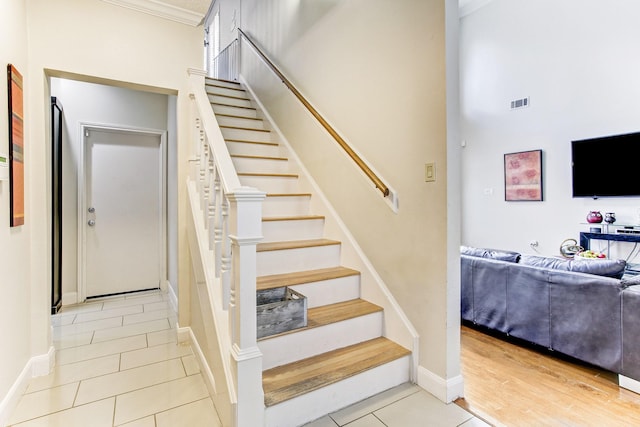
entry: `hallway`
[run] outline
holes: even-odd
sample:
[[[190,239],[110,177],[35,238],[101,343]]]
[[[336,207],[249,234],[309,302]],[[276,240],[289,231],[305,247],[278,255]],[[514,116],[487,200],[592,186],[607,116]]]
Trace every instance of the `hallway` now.
[[[32,379],[10,420],[10,425],[20,427],[47,426],[81,426],[174,427],[221,426],[196,360],[189,345],[179,345],[176,341],[175,320],[166,294],[155,291],[142,294],[100,299],[86,304],[66,307],[57,315],[52,316],[53,336],[56,353],[56,367],[50,375]]]

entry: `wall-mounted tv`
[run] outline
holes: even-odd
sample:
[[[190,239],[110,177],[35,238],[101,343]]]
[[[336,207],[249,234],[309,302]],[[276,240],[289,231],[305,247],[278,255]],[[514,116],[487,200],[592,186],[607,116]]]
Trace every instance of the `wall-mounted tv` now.
[[[640,196],[640,132],[572,141],[572,183],[573,197],[609,197]]]

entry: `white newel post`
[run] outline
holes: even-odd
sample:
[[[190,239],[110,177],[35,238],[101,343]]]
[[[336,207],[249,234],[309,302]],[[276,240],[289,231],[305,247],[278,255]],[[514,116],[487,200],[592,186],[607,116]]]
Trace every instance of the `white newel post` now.
[[[258,427],[264,425],[264,395],[262,387],[262,355],[257,345],[256,286],[256,246],[262,239],[262,203],[266,194],[253,188],[241,187],[228,195],[229,205],[229,238],[232,244],[231,253],[232,272],[229,310],[232,341],[231,359],[237,395],[237,405],[234,412],[234,426],[243,427]]]

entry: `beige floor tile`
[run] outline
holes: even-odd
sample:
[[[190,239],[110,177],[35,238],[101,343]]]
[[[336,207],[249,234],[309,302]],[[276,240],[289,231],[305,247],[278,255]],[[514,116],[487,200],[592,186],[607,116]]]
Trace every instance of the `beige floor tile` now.
[[[146,335],[138,335],[129,337],[93,344],[63,349],[56,352],[56,364],[61,365],[72,363],[85,360],[93,359],[104,356],[143,348],[147,346]]]
[[[175,343],[168,343],[157,346],[146,348],[124,353],[121,356],[121,362],[120,369],[124,370],[162,361],[173,359],[192,354],[191,347],[188,345],[179,345]]]
[[[82,333],[74,335],[63,336],[56,338],[54,336],[53,341],[54,347],[58,350],[66,348],[73,347],[90,344],[93,337],[94,331]]]
[[[103,305],[101,301],[96,303],[89,303],[73,305],[67,305],[62,307],[58,315],[66,316],[65,315],[82,313],[102,310]]]
[[[182,361],[187,375],[194,375],[200,373],[200,367],[197,361],[195,356],[193,354],[186,356],[182,357]]]
[[[94,334],[93,343],[97,343],[146,333],[169,329],[170,327],[169,323],[167,319],[161,319],[152,321],[133,324],[114,328],[97,330]]]
[[[319,419],[304,425],[304,427],[336,427],[338,426],[333,419],[327,415]]]
[[[478,418],[475,418],[475,417],[460,425],[460,427],[491,427],[491,425],[485,422]]]
[[[143,418],[132,422],[120,425],[119,427],[156,427],[156,425],[155,416],[150,416]]]
[[[29,393],[79,381],[119,371],[120,355],[115,354],[99,358],[55,367],[53,372],[46,376],[36,377],[31,380],[27,389],[27,393]]]
[[[383,422],[387,427],[418,427],[422,426],[447,427],[456,427],[472,418],[470,414],[461,408],[454,404],[445,404],[432,395],[424,391],[420,391],[374,412],[375,416]]]
[[[117,317],[113,318],[110,318],[63,326],[53,328],[53,335],[54,339],[91,331],[117,327],[122,325],[122,317]]]
[[[158,294],[154,294],[150,295],[140,296],[126,298],[122,299],[104,301],[104,305],[103,310],[108,310],[113,309],[120,308],[133,305],[142,304],[154,303],[163,301],[162,295]]]
[[[344,426],[353,427],[387,427],[387,425],[382,422],[372,414],[369,414],[350,423]],[[435,425],[427,424],[413,424],[409,425],[404,425],[404,427],[436,427]]]
[[[138,314],[134,314],[125,316],[123,320],[123,324],[126,325],[138,323],[170,317],[176,315],[171,310],[167,309],[160,309],[162,310],[148,311],[142,312]]]
[[[115,419],[115,424],[117,425],[139,419],[155,413],[164,411],[196,401],[208,397],[208,392],[201,376],[196,375],[165,383],[117,396],[116,400]]]
[[[150,333],[147,333],[147,338],[149,347],[172,342],[175,343],[177,342],[177,334],[175,329],[168,329],[164,330]]]
[[[363,401],[350,406],[334,413],[330,414],[331,418],[335,420],[341,426],[362,417],[367,414],[420,391],[422,388],[410,383],[406,383],[371,397]]]
[[[52,315],[51,318],[51,325],[55,327],[60,326],[62,326],[72,324],[76,316],[76,314],[70,314],[66,315]]]
[[[157,427],[222,427],[222,426],[212,401],[209,397],[189,404],[156,414],[156,423]]]
[[[161,301],[163,302],[148,303],[144,305],[144,310],[145,312],[149,312],[159,310],[165,310],[170,309],[170,305],[168,301]]]
[[[15,424],[29,420],[72,407],[75,395],[78,387],[78,382],[23,395],[19,402],[10,419],[10,424]]]
[[[85,405],[76,407],[58,412],[17,425],[14,427],[111,427],[115,402],[115,398],[111,398]]]
[[[143,366],[136,368],[105,375],[83,381],[80,384],[75,402],[76,405],[80,405],[110,397],[181,378],[186,375],[180,359],[174,359],[167,361]]]
[[[114,309],[97,311],[95,312],[83,313],[76,315],[75,323],[79,323],[93,321],[121,316],[124,316],[143,312],[143,304],[138,304]]]

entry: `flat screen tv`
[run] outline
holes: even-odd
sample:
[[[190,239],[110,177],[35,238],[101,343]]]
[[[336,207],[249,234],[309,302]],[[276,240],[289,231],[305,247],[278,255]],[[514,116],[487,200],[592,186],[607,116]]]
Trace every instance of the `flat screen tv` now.
[[[611,197],[640,196],[640,132],[572,141],[572,183],[573,197]]]

